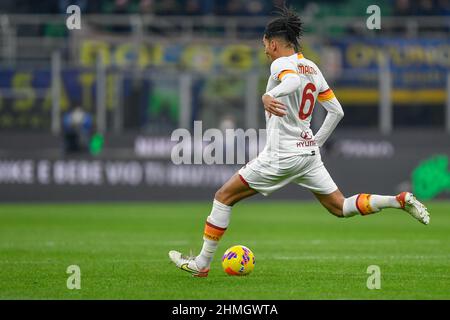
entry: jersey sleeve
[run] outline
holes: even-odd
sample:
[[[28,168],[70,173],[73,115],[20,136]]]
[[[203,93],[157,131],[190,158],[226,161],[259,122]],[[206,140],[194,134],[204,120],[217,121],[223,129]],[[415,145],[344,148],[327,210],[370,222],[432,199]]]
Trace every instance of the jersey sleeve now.
[[[332,100],[335,96],[334,93],[329,86],[322,73],[320,71],[319,76],[319,88],[318,101],[322,103],[325,102]]]
[[[271,76],[274,80],[278,81],[282,81],[282,78],[287,74],[298,74],[298,72],[295,64],[292,62],[286,57],[282,57],[273,61],[271,65]]]

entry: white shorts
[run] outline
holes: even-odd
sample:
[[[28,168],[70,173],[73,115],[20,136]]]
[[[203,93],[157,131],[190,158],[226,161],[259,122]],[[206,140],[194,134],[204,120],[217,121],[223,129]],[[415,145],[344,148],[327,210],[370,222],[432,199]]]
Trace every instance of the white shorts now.
[[[336,185],[322,162],[320,153],[318,152],[314,155],[299,155],[282,158],[269,157],[267,154],[263,153],[240,169],[239,173],[241,180],[254,190],[266,196],[279,189],[291,182],[302,186],[315,193],[322,194],[330,194],[338,189]]]

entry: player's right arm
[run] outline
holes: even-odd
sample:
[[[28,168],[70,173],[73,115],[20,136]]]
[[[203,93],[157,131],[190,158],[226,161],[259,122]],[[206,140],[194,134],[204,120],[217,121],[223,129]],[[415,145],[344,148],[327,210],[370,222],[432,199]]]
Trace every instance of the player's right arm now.
[[[277,98],[291,94],[297,90],[302,84],[295,65],[285,57],[274,60],[271,66],[271,77],[276,81],[280,82],[277,86],[265,93],[262,98],[265,110],[271,114],[278,116],[282,116],[286,115],[286,106],[277,100]]]

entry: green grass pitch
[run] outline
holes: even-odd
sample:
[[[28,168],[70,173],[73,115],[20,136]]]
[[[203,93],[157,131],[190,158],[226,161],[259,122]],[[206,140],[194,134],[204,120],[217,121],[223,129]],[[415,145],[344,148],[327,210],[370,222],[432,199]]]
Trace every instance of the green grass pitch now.
[[[210,203],[68,204],[0,205],[0,299],[450,299],[450,202],[427,202],[431,214],[431,225],[424,226],[402,211],[388,210],[376,215],[346,219],[335,218],[314,202],[262,202],[243,202],[235,206],[231,223],[221,243],[208,278],[194,278],[170,264],[167,253],[171,249],[197,253],[200,248],[204,221],[210,210]],[[242,244],[251,248],[256,255],[256,268],[248,277],[230,277],[221,270],[220,259],[224,251],[233,244]],[[69,290],[66,286],[67,276],[66,270],[69,265],[78,265],[81,270],[81,290]],[[381,290],[367,290],[367,267],[371,265],[378,265],[381,270]]]

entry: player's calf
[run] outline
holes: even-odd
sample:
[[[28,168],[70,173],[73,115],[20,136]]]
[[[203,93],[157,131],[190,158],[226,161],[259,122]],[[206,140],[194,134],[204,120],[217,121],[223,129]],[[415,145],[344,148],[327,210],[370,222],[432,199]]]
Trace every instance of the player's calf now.
[[[228,206],[232,206],[241,200],[251,196],[257,193],[255,190],[251,189],[242,177],[237,173],[231,177],[215,194],[214,199],[223,204]]]
[[[343,205],[345,198],[342,193],[338,190],[336,190],[336,191],[330,194],[320,194],[314,193],[314,194],[319,201],[328,211],[329,212],[335,216],[341,218],[345,217],[343,213]]]

